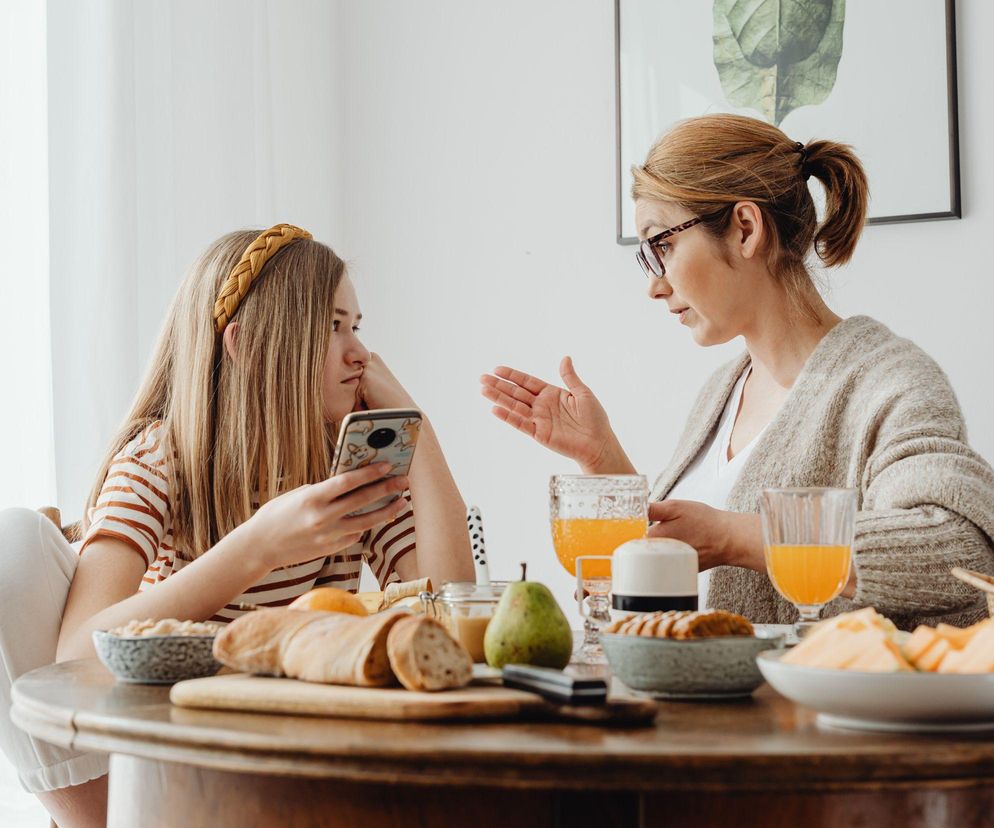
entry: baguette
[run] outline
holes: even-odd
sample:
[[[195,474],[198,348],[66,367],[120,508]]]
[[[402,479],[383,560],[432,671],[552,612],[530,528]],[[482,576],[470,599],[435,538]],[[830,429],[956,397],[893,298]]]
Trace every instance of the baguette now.
[[[433,619],[421,616],[408,616],[397,622],[390,630],[387,639],[387,651],[391,668],[403,686],[409,690],[424,691],[434,691],[465,686],[472,678],[472,660],[467,652],[447,631],[443,626]]]
[[[224,665],[238,671],[264,675],[281,676],[285,675],[282,665],[284,652],[293,636],[303,628],[328,616],[327,612],[292,610],[277,608],[255,610],[245,614],[229,624],[216,635],[213,645],[213,654],[215,659]]]
[[[372,616],[360,617],[336,613],[324,613],[325,617],[301,629],[290,641],[284,653],[282,665],[287,676],[313,682],[363,686],[388,686],[396,683],[387,652],[387,636],[393,625],[409,615],[401,611],[385,611]]]

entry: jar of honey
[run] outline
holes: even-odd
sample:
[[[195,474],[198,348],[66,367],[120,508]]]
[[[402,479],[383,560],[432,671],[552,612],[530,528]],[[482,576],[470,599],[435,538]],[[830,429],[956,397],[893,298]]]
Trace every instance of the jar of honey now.
[[[420,596],[426,614],[434,617],[447,628],[451,635],[467,650],[474,662],[485,663],[484,636],[507,582],[494,582],[483,586],[472,582],[446,582],[438,593],[422,592]]]

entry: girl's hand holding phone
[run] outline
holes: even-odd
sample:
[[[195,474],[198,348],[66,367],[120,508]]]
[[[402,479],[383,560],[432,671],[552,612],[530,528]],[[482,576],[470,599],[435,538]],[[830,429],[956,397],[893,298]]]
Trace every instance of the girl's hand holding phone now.
[[[268,570],[313,560],[341,551],[358,542],[367,530],[396,517],[408,507],[408,502],[402,497],[368,514],[349,516],[354,512],[381,498],[401,493],[409,486],[406,477],[386,477],[392,467],[387,463],[380,463],[337,475],[319,483],[302,486],[279,496],[263,505],[238,531],[243,529],[253,550],[262,557]]]

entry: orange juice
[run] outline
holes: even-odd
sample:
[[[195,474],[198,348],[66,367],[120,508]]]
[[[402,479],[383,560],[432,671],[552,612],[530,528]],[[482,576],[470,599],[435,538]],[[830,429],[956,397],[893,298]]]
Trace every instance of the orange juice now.
[[[809,606],[823,605],[834,598],[841,592],[849,578],[851,558],[851,545],[773,545],[766,547],[766,558],[768,574],[776,589],[788,600],[796,605]]]
[[[552,528],[554,546],[560,562],[572,575],[576,576],[576,557],[586,555],[612,555],[616,548],[627,541],[645,537],[647,530],[647,520],[642,518],[608,519],[573,518],[554,520]],[[584,577],[609,577],[611,572],[607,561],[591,561],[584,564],[583,571]]]

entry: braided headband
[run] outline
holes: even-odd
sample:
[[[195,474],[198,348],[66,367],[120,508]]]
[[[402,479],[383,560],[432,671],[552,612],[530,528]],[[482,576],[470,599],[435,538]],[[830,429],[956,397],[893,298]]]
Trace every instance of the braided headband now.
[[[214,316],[216,331],[222,333],[256,280],[268,260],[284,247],[300,239],[312,239],[312,234],[301,228],[288,224],[278,224],[260,234],[247,248],[223,284],[214,305]]]

